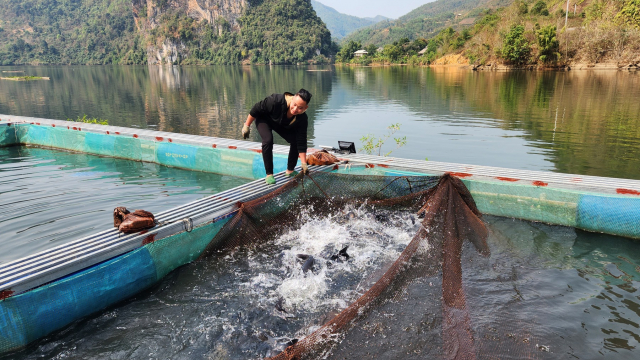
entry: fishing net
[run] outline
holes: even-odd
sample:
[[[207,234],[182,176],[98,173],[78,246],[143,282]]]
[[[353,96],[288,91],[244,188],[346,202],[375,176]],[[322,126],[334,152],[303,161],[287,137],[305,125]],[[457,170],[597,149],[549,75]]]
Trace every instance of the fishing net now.
[[[300,226],[300,214],[304,208],[318,215],[334,213],[349,204],[370,207],[373,212],[383,210],[413,210],[421,220],[421,227],[396,261],[391,264],[372,287],[337,315],[271,359],[360,358],[436,358],[459,359],[494,358],[533,358],[532,342],[524,324],[508,311],[496,318],[495,327],[474,327],[472,314],[467,307],[467,298],[463,284],[463,265],[482,262],[490,253],[486,240],[488,233],[470,193],[460,180],[447,174],[441,177],[391,177],[314,172],[309,175],[300,174],[277,190],[263,197],[241,204],[238,212],[213,239],[201,257],[206,257],[223,250],[262,243]]]

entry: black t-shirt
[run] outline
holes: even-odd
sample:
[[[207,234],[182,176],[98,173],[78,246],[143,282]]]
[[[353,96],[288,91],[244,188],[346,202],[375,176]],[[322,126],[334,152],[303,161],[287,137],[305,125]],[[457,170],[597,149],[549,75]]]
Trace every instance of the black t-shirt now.
[[[287,102],[287,96],[294,96],[290,93],[274,94],[267,97],[263,100],[255,104],[250,111],[250,115],[256,119],[270,121],[276,126],[285,131],[295,133],[298,152],[302,153],[307,151],[307,136],[308,118],[306,113],[298,115],[291,119],[287,118],[288,105]]]

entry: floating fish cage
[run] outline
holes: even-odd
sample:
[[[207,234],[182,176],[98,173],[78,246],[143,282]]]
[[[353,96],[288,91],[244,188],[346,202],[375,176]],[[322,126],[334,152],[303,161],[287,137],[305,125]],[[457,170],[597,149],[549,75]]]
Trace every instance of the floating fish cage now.
[[[265,171],[259,143],[191,135],[64,121],[0,115],[0,146],[36,146],[159,164],[167,166],[253,179],[250,183],[156,214],[159,225],[147,231],[126,235],[113,228],[19,259],[0,265],[0,353],[20,348],[79,319],[118,303],[155,284],[171,271],[198,258],[210,242],[238,210],[241,204],[272,192],[286,182],[283,172],[286,168],[288,147],[274,145],[274,168],[278,185],[273,188],[264,184]],[[437,176],[448,173],[462,180],[472,195],[479,211],[484,214],[541,222],[631,238],[640,239],[640,181],[414,160],[354,154],[340,155],[341,164],[313,168],[314,171],[390,177]]]

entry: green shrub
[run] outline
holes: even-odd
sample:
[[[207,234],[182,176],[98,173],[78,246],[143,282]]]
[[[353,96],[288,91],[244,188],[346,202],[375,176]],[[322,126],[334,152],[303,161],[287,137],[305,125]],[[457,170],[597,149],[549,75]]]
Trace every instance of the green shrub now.
[[[500,18],[497,14],[488,14],[483,17],[483,18],[476,22],[475,27],[476,31],[486,26],[491,27],[495,27],[495,25],[499,22]]]
[[[617,14],[615,18],[617,22],[622,23],[633,26],[633,27],[640,28],[640,0],[627,0],[624,5],[620,12]]]
[[[375,44],[371,44],[364,48],[368,52],[368,56],[371,57],[375,57],[377,53],[377,47]]]
[[[541,15],[546,16],[550,15],[548,10],[547,5],[544,1],[540,0],[539,1],[535,3],[533,7],[531,9],[531,14],[536,15]]]
[[[437,56],[436,52],[428,52],[428,53],[424,55],[425,59],[425,61],[427,64],[431,64],[432,63],[436,60]]]
[[[543,62],[548,62],[557,60],[560,56],[559,51],[559,42],[557,39],[557,30],[555,25],[550,25],[540,29],[536,32],[539,49],[539,59]]]
[[[398,60],[403,54],[402,48],[399,46],[391,44],[384,46],[382,53],[385,57],[386,57],[391,61],[398,61]]]
[[[391,125],[387,127],[388,131],[386,134],[379,138],[371,134],[364,135],[360,140],[362,143],[362,148],[359,149],[360,151],[370,155],[377,153],[378,157],[382,155],[381,150],[382,147],[389,138],[396,132],[400,129],[401,123],[391,124]],[[403,137],[393,138],[396,144],[396,149],[405,146],[407,142],[406,136]],[[394,150],[390,150],[382,156],[387,156],[391,154]]]
[[[312,60],[313,63],[317,65],[324,65],[329,64],[331,63],[330,59],[321,54],[320,55],[316,55]]]
[[[605,11],[605,9],[606,5],[604,1],[594,1],[593,3],[586,8],[585,15],[587,20],[590,21],[601,19]]]
[[[346,63],[350,61],[354,57],[353,53],[358,50],[361,49],[361,44],[358,42],[352,41],[350,41],[342,47],[338,52],[336,56],[336,61]]]
[[[368,56],[364,56],[356,58],[355,58],[350,62],[355,63],[361,65],[366,66],[370,65],[372,61],[372,58]]]
[[[531,49],[530,45],[524,36],[525,28],[521,25],[513,25],[505,36],[503,42],[503,47],[501,51],[501,56],[508,61],[517,65],[521,65],[527,62]]]
[[[519,15],[523,15],[528,13],[528,5],[523,1],[519,1],[517,4],[517,11]]]
[[[90,118],[85,113],[83,117],[78,116],[77,119],[74,120],[70,118],[67,119],[67,121],[72,121],[85,123],[90,124],[108,125],[108,120],[106,119],[94,118]]]

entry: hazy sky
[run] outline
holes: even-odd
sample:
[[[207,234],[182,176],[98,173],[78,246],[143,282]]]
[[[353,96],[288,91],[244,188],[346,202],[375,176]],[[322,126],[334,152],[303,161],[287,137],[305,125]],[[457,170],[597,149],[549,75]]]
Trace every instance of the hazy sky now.
[[[424,4],[435,0],[316,0],[325,5],[333,8],[342,13],[362,17],[373,17],[379,15],[385,16],[391,18],[397,18]]]

